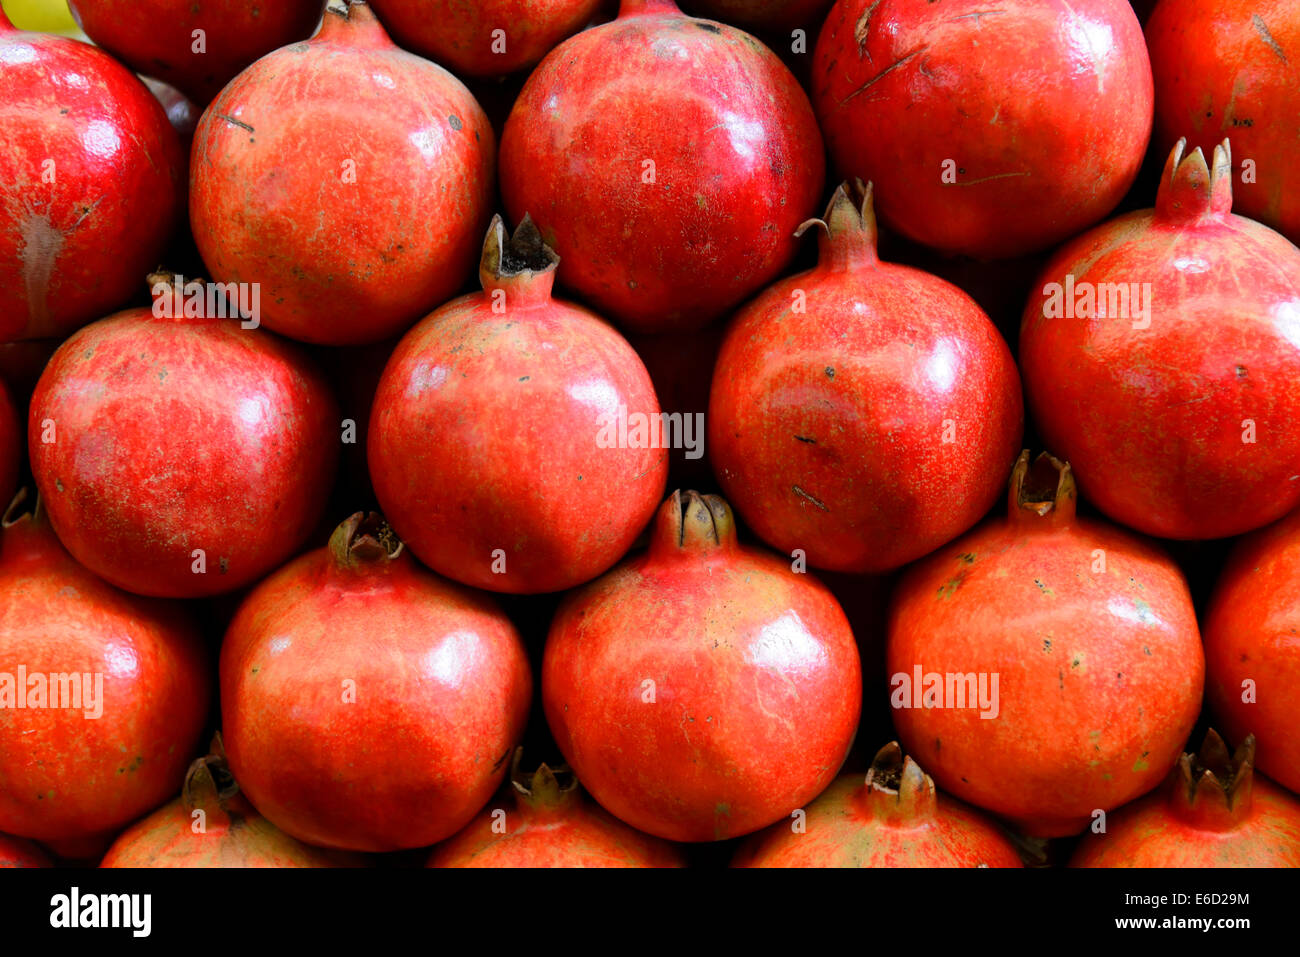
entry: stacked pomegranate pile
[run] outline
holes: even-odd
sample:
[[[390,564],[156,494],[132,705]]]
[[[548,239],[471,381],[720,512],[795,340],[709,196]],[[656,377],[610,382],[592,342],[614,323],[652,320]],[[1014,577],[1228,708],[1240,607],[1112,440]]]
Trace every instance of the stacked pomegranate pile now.
[[[70,0],[90,44],[0,24],[0,497],[11,502],[0,527],[0,865],[207,866],[751,866],[1300,866],[1300,249],[1300,7],[1288,0],[1165,0],[1136,12],[1126,1],[960,0],[593,0],[284,0],[278,3]]]

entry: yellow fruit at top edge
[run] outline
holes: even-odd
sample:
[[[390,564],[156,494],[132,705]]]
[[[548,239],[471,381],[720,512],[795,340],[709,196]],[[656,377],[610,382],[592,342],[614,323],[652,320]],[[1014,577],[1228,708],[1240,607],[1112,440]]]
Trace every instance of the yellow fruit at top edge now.
[[[67,0],[0,0],[3,10],[15,27],[24,30],[54,33],[79,37],[83,36],[68,8]]]

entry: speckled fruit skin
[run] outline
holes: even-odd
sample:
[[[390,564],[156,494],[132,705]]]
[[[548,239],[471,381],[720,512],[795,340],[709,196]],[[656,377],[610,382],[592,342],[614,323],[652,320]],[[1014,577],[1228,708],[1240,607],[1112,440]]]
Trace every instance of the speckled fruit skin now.
[[[1155,85],[1157,143],[1168,150],[1182,136],[1208,153],[1222,138],[1231,137],[1236,166],[1234,187],[1236,212],[1270,225],[1300,244],[1300,165],[1295,158],[1300,135],[1300,65],[1294,52],[1300,49],[1300,6],[1289,0],[1161,0],[1145,27]],[[1253,163],[1252,182],[1242,181],[1245,160]]]
[[[1017,256],[1047,247],[1098,221],[1116,206],[1138,174],[1150,135],[1153,104],[1151,72],[1141,28],[1127,0],[1084,0],[1068,3],[1016,0],[993,5],[975,0],[840,0],[830,13],[813,52],[812,98],[831,154],[841,174],[873,180],[880,195],[879,214],[886,225],[927,246],[984,260]]]
[[[16,31],[0,12],[0,63],[4,63],[4,91],[0,102],[0,244],[0,342],[37,338],[58,338],[126,303],[142,275],[154,266],[183,208],[184,173],[181,145],[162,107],[140,80],[101,50],[65,37]]]
[[[218,281],[260,282],[265,326],[293,338],[325,345],[368,344],[397,334],[460,288],[473,266],[477,241],[488,221],[493,194],[494,138],[488,119],[470,92],[447,70],[395,47],[366,5],[353,3],[345,14],[330,7],[316,38],[277,50],[237,76],[205,111],[195,134],[189,209],[195,241],[209,270]]]
[[[657,417],[660,411],[649,375],[630,344],[607,322],[578,305],[550,297],[556,259],[529,220],[509,239],[498,216],[489,228],[480,272],[484,292],[462,297],[437,310],[407,334],[390,358],[375,395],[368,439],[370,472],[379,502],[394,528],[419,559],[443,576],[487,590],[517,593],[554,592],[580,585],[607,570],[625,554],[653,514],[664,492],[668,465],[667,449],[636,447],[631,431],[623,449],[600,417],[625,407],[630,428],[635,414]]]
[[[588,24],[601,7],[603,0],[373,0],[373,8],[398,44],[448,67],[459,75],[481,77],[499,76],[534,66],[556,45]],[[493,34],[504,30],[504,36]]]
[[[1154,210],[1132,212],[1081,236],[1060,249],[1044,269],[1023,315],[1019,351],[1029,408],[1051,450],[1072,462],[1084,494],[1110,517],[1140,531],[1171,539],[1205,539],[1241,534],[1271,522],[1300,504],[1300,417],[1300,340],[1294,327],[1300,307],[1300,252],[1279,234],[1254,221],[1232,214],[1231,160],[1225,143],[1216,150],[1212,174],[1199,150],[1186,157],[1180,141],[1166,165]],[[1078,284],[1150,283],[1150,318],[1118,318],[1046,316],[1053,298],[1044,293],[1050,283],[1064,287],[1069,275]]]
[[[877,755],[864,781],[860,774],[844,774],[807,807],[802,832],[794,832],[791,821],[780,821],[743,842],[732,862],[732,867],[762,868],[889,867],[1022,867],[1022,862],[1013,844],[983,815],[959,801],[938,793],[933,781],[894,743],[885,746]]]
[[[787,31],[802,27],[812,29],[806,42],[816,41],[816,31],[834,0],[693,0],[682,5],[692,14],[711,18],[755,32],[768,33]]]
[[[1165,787],[1111,814],[1104,833],[1087,833],[1071,860],[1070,867],[1210,868],[1231,867],[1300,867],[1300,800],[1252,770],[1253,738],[1246,739],[1230,760],[1224,741],[1211,729],[1199,754],[1182,756]]]
[[[320,20],[325,0],[274,0],[250,3],[244,0],[68,0],[77,23],[90,39],[134,70],[173,85],[201,106],[210,102],[230,79],[258,58],[282,46],[310,37]],[[194,30],[203,31],[202,52],[196,52]]]
[[[41,849],[29,841],[0,834],[0,869],[15,868],[51,867],[51,862]]]
[[[1176,761],[1200,709],[1205,663],[1188,586],[1175,563],[1152,545],[1114,527],[1074,516],[1076,495],[1069,467],[1043,455],[1031,472],[1026,451],[1013,471],[1008,519],[991,521],[909,569],[897,586],[889,616],[886,660],[896,727],[904,746],[946,792],[1009,819],[1031,837],[1062,837],[1080,832],[1097,809],[1110,810],[1156,787]],[[910,698],[896,675],[912,676],[919,665],[925,673],[998,676],[997,716],[984,719],[979,707],[902,707]]]
[[[114,585],[139,594],[190,598],[230,591],[254,581],[282,563],[300,547],[317,523],[329,494],[338,457],[340,429],[336,402],[320,371],[296,347],[259,329],[244,329],[237,319],[181,317],[169,279],[159,274],[154,309],[131,309],[81,329],[58,349],[39,380],[29,411],[28,438],[33,473],[55,531],[76,559]],[[194,551],[204,551],[201,574]]]
[[[988,511],[1003,489],[1022,437],[1023,411],[1019,380],[1009,349],[986,315],[958,288],[919,270],[878,260],[871,190],[858,182],[840,187],[824,219],[804,224],[823,226],[819,266],[777,283],[739,311],[729,328],[714,373],[708,420],[710,453],[723,491],[752,529],[784,554],[803,548],[810,565],[834,571],[879,572],[901,567],[966,531]]]
[[[652,527],[650,549],[565,599],[553,620],[544,651],[542,684],[545,716],[561,752],[591,795],[616,817],[647,833],[675,841],[713,841],[740,836],[771,824],[812,799],[833,781],[848,754],[856,730],[861,704],[860,664],[852,633],[840,606],[823,585],[767,551],[737,544],[732,512],[719,497],[676,492],[664,503]]]
[[[518,773],[518,751],[510,782],[514,800],[493,801],[463,830],[434,849],[426,865],[432,868],[673,868],[686,866],[685,856],[678,847],[629,827],[586,798],[574,777],[564,768],[551,769],[544,764],[531,776]]]
[[[99,864],[103,868],[202,868],[253,867],[286,868],[354,866],[360,863],[359,856],[307,846],[283,833],[258,813],[238,791],[237,786],[221,787],[224,758],[216,754],[195,760],[186,775],[182,796],[134,824],[116,839]],[[204,829],[200,832],[194,831],[200,819]]]
[[[1241,541],[1231,553],[1206,610],[1204,637],[1207,668],[1207,702],[1216,722],[1233,741],[1254,735],[1258,748],[1255,764],[1259,769],[1294,792],[1300,793],[1300,656],[1300,534],[1300,510]],[[1246,681],[1251,681],[1249,702],[1242,700],[1247,693]]]
[[[824,184],[823,146],[811,107],[793,75],[768,48],[735,28],[683,16],[671,0],[623,0],[617,20],[577,34],[552,52],[528,79],[506,123],[501,150],[501,189],[506,208],[516,222],[529,212],[562,259],[559,279],[604,314],[642,333],[702,327],[774,279],[796,254],[795,228],[815,209]]]
[[[0,501],[11,501],[16,490],[22,454],[22,425],[5,382],[0,381]]]
[[[531,673],[522,643],[510,620],[487,598],[436,577],[416,564],[377,517],[355,514],[336,530],[328,548],[306,553],[261,583],[242,604],[226,635],[221,654],[222,719],[230,768],[251,803],[280,829],[304,842],[324,847],[377,852],[428,846],[457,832],[480,810],[505,775],[511,753],[523,732],[531,696]]]
[[[102,715],[87,719],[84,708],[0,709],[0,832],[46,841],[86,838],[122,827],[166,800],[189,762],[207,714],[211,676],[205,649],[180,606],[121,593],[81,567],[63,550],[41,514],[17,516],[17,499],[0,532],[0,660],[16,678],[18,664],[29,674],[102,674]]]

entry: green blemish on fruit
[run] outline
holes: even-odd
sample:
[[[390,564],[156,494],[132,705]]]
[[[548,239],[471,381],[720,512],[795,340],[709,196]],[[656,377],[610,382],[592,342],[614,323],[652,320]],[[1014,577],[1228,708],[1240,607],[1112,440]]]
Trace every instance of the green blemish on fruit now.
[[[967,564],[973,564],[976,560],[976,554],[969,552],[964,552],[957,556],[959,560]]]
[[[1148,602],[1141,599],[1135,599],[1134,603],[1140,620],[1143,624],[1151,626],[1159,624],[1159,619],[1154,615]]]
[[[937,591],[938,598],[946,600],[960,587],[962,580],[960,577],[955,577],[945,584],[941,586]]]
[[[1148,763],[1142,758],[1138,758],[1132,768],[1132,772],[1140,772],[1148,769]]]

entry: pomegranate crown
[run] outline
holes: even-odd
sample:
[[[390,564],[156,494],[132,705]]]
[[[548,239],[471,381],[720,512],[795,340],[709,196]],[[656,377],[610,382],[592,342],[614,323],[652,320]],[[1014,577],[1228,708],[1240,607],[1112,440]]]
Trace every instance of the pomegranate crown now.
[[[823,231],[819,239],[820,262],[824,265],[838,268],[874,263],[877,258],[878,231],[873,202],[874,188],[872,183],[857,178],[844,182],[837,188],[822,218],[812,218],[802,223],[795,232],[796,239],[809,230],[820,226]]]
[[[1077,503],[1077,488],[1070,465],[1044,451],[1031,463],[1030,450],[1022,450],[1013,468],[1009,484],[1008,510],[1011,521],[1049,521],[1054,524],[1063,526],[1073,522]]]
[[[716,495],[703,495],[693,490],[673,492],[661,507],[653,525],[651,548],[656,554],[686,554],[731,548],[736,545],[736,532],[733,512],[724,499]]]
[[[229,810],[227,803],[240,792],[228,765],[221,734],[218,730],[214,735],[207,755],[192,762],[187,771],[182,790],[182,803],[187,810],[202,809],[206,811]]]
[[[1230,213],[1232,205],[1232,163],[1230,141],[1226,138],[1213,149],[1212,165],[1208,165],[1200,146],[1186,155],[1187,139],[1182,137],[1175,145],[1167,161],[1157,195],[1156,208],[1157,215],[1167,220],[1190,223],[1203,218],[1222,218]]]
[[[1173,798],[1183,814],[1204,828],[1218,830],[1230,827],[1250,813],[1253,779],[1253,766],[1256,744],[1254,736],[1248,735],[1231,755],[1222,737],[1214,729],[1209,729],[1198,752],[1182,754],[1172,774],[1174,785]]]
[[[544,242],[542,234],[529,214],[525,214],[512,236],[508,234],[500,214],[495,214],[489,226],[482,251],[480,273],[497,279],[554,272],[560,261],[558,254]]]
[[[404,549],[404,544],[383,518],[377,512],[356,512],[338,525],[330,537],[328,548],[339,567],[355,568],[388,563],[398,559]]]

